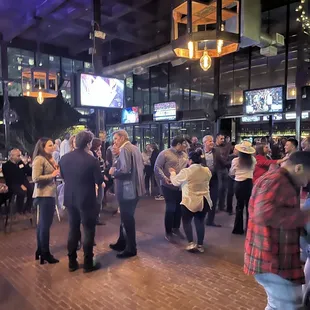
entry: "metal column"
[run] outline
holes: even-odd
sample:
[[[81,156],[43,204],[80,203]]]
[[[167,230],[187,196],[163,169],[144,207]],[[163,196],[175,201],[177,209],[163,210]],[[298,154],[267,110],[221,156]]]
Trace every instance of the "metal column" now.
[[[9,118],[10,104],[8,96],[8,63],[7,50],[7,46],[5,42],[1,42],[1,65],[2,73],[3,101],[4,99],[3,108],[3,117],[5,129],[5,147],[7,153],[10,149],[10,123]]]
[[[94,37],[94,41],[93,60],[94,73],[97,75],[101,75],[102,73],[103,66],[102,59],[102,44],[101,40]],[[95,30],[101,30],[101,0],[93,0],[93,21],[92,25],[93,35],[94,35]],[[100,131],[105,130],[105,111],[102,109],[96,109],[96,135],[98,136]]]
[[[302,29],[301,28],[298,34],[298,45],[297,62],[296,83],[296,138],[299,143],[299,147],[300,149],[301,135],[301,119],[302,109],[302,87],[306,85],[305,76],[306,76],[305,71],[304,52],[305,44],[306,40],[305,35],[302,31]]]

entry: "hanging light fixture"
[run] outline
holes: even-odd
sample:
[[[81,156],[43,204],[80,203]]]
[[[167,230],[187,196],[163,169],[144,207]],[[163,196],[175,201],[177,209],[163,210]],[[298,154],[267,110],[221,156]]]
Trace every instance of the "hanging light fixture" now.
[[[200,59],[200,67],[205,71],[209,70],[212,64],[212,60],[208,53],[206,46],[205,47],[204,52],[201,58]]]

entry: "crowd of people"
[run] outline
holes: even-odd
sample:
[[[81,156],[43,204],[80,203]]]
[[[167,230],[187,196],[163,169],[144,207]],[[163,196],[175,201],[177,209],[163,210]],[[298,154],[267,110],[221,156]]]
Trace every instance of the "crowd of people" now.
[[[77,253],[82,239],[84,254],[84,273],[100,269],[100,263],[94,263],[93,256],[96,225],[104,224],[100,221],[100,210],[105,206],[107,190],[114,193],[118,203],[120,215],[119,239],[109,247],[117,253],[117,258],[128,258],[137,255],[135,213],[139,199],[144,196],[154,196],[158,200],[165,200],[165,216],[164,223],[166,240],[172,243],[187,239],[186,251],[204,253],[205,226],[222,227],[215,221],[217,212],[225,211],[230,215],[236,214],[232,234],[245,235],[245,273],[254,275],[258,283],[264,287],[268,297],[268,309],[298,309],[301,293],[301,284],[305,282],[300,253],[301,239],[304,246],[304,255],[306,260],[310,248],[307,241],[307,224],[310,220],[309,208],[301,209],[300,204],[300,191],[302,187],[309,192],[310,186],[310,137],[301,142],[302,151],[298,151],[298,141],[292,138],[276,143],[268,139],[263,139],[254,145],[245,140],[238,144],[233,143],[222,134],[204,136],[201,145],[196,137],[190,139],[180,136],[173,138],[171,147],[160,152],[156,144],[148,144],[142,152],[131,142],[125,129],[113,132],[113,145],[108,145],[105,132],[101,132],[98,139],[89,131],[83,131],[74,136],[67,135],[63,141],[43,138],[38,141],[32,159],[22,157],[20,150],[14,149],[9,153],[9,161],[2,166],[7,188],[0,186],[1,193],[8,191],[15,194],[18,213],[27,213],[33,204],[38,208],[37,247],[35,257],[42,264],[60,262],[50,252],[50,230],[55,210],[56,196],[67,209],[69,221],[68,252],[70,272],[78,269]],[[192,226],[193,218],[197,238],[195,242]],[[80,224],[83,224],[83,238],[81,238]],[[63,198],[59,199],[61,187]],[[33,182],[28,182],[31,174]],[[57,185],[61,178],[62,185]],[[181,231],[181,223],[185,234]]]

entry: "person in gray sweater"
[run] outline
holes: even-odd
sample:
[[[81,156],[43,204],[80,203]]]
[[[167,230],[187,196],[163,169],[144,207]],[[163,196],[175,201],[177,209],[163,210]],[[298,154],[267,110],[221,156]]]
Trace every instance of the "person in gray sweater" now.
[[[185,138],[181,137],[175,137],[172,141],[171,145],[172,147],[161,152],[156,159],[154,170],[155,176],[159,179],[166,205],[165,220],[165,230],[166,234],[165,238],[170,242],[175,242],[174,236],[184,239],[184,235],[180,232],[181,218],[181,207],[182,193],[179,187],[174,186],[171,182],[169,169],[172,168],[177,174],[188,165],[188,156],[185,151],[187,148],[187,143]]]

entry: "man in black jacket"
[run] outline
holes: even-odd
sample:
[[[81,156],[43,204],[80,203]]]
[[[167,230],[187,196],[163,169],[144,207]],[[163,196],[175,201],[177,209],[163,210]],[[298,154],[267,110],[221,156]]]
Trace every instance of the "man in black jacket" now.
[[[69,272],[77,270],[79,266],[77,260],[77,249],[80,236],[80,223],[82,222],[84,230],[84,240],[83,244],[84,256],[84,272],[90,272],[100,268],[100,263],[93,264],[93,250],[97,213],[98,215],[96,192],[96,186],[102,186],[104,179],[100,169],[99,162],[94,157],[89,154],[93,137],[92,133],[87,131],[82,131],[76,137],[76,150],[65,155],[61,159],[59,163],[61,174],[65,182],[64,199],[64,204],[68,210],[70,227],[68,241]]]
[[[2,167],[3,174],[11,195],[14,194],[16,195],[16,204],[17,210],[20,214],[31,211],[32,204],[33,186],[28,182],[27,176],[31,176],[32,170],[29,164],[25,164],[21,159],[21,151],[18,149],[12,149],[9,154],[9,159]],[[27,197],[26,205],[24,205],[24,198]]]

